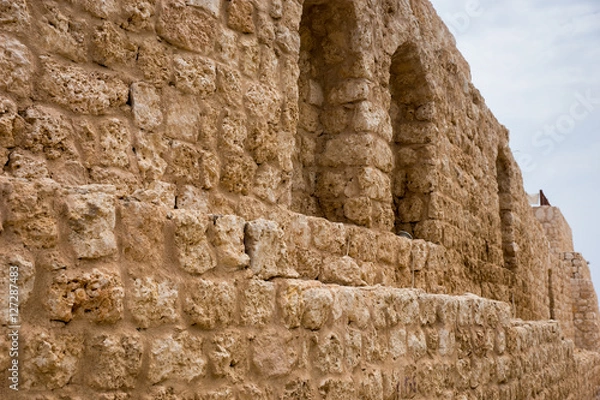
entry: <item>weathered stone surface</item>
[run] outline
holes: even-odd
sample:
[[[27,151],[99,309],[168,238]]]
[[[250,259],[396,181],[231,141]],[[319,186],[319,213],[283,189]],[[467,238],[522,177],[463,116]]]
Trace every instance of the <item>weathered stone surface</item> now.
[[[0,323],[4,325],[18,325],[21,321],[16,310],[22,310],[29,299],[33,290],[35,281],[35,267],[33,262],[29,259],[18,254],[18,249],[4,248],[0,255],[0,265],[3,267],[0,271],[0,295],[3,300],[4,311],[1,315]]]
[[[156,339],[152,342],[150,350],[150,362],[148,374],[148,379],[154,384],[158,383],[167,379],[181,380],[188,383],[194,379],[202,377],[206,374],[206,361],[203,355],[202,349],[203,341],[201,337],[194,336],[185,331]]]
[[[143,279],[138,278],[133,281],[133,288],[132,293],[128,301],[128,308],[138,326],[142,328],[147,328],[164,324],[173,323],[179,321],[178,306],[178,288],[175,283],[166,279],[162,280],[147,277]]]
[[[289,265],[287,248],[283,239],[283,232],[274,221],[262,220],[247,222],[245,229],[246,237],[246,246],[248,254],[250,258],[250,267],[256,276],[262,279],[269,279],[275,277],[298,277],[297,272]]]
[[[45,304],[49,312],[50,319],[66,322],[71,321],[74,317],[86,318],[99,323],[114,323],[123,318],[123,309],[124,289],[119,274],[113,271],[106,271],[95,269],[90,272],[68,272],[55,275],[47,292],[48,296]]]
[[[234,0],[229,3],[227,11],[228,11],[228,26],[243,33],[253,33],[255,29],[253,19],[254,7],[251,1],[247,0]]]
[[[31,53],[26,46],[19,41],[5,34],[0,34],[0,90],[22,97],[30,96],[31,90],[31,76],[33,72],[33,63]]]
[[[115,254],[117,246],[114,234],[115,221],[114,189],[109,186],[91,185],[68,190],[65,196],[65,204],[70,230],[70,241],[77,258],[98,258]]]
[[[62,64],[51,58],[45,56],[41,58],[43,74],[39,87],[48,99],[57,103],[75,112],[95,115],[102,114],[126,104],[129,91],[128,86],[121,80],[115,76],[103,72],[91,71],[75,66]]]
[[[0,4],[0,26],[5,30],[13,32],[22,31],[28,27],[31,20],[31,15],[26,0],[16,0],[14,1],[5,1]]]
[[[125,335],[106,335],[104,334],[95,336],[86,341],[87,349],[86,359],[92,361],[90,366],[91,370],[87,378],[90,386],[102,389],[134,388],[142,363],[142,355],[143,347],[138,335],[132,333]]]
[[[165,0],[160,3],[159,10],[159,19],[157,28],[158,34],[169,42],[184,49],[201,52],[206,52],[212,47],[215,38],[213,34],[215,30],[215,22],[213,18],[191,5],[186,5],[184,1],[180,0]]]
[[[209,226],[211,234],[211,243],[215,246],[217,254],[219,266],[229,269],[238,269],[247,267],[250,263],[250,259],[248,255],[245,251],[244,238],[244,232],[246,223],[242,218],[232,215],[219,216],[215,215],[212,222]]]
[[[213,329],[217,327],[226,326],[234,321],[237,298],[237,294],[234,286],[226,282],[217,282],[200,279],[189,282],[187,286],[190,294],[189,298],[186,298],[184,304],[184,310],[194,324],[203,329]]]
[[[359,286],[367,284],[361,279],[361,269],[354,259],[348,256],[341,257],[343,258],[333,257],[328,257],[323,260],[323,268],[319,279],[325,283],[335,283],[348,286]]]
[[[197,95],[201,97],[207,97],[216,91],[216,67],[214,62],[209,59],[194,55],[180,55],[175,57],[174,62],[175,84],[177,88],[186,93]]]
[[[181,267],[186,271],[192,274],[202,274],[216,267],[217,265],[216,258],[207,238],[207,232],[210,222],[207,215],[191,211],[179,210],[174,214],[175,230],[175,242],[179,255],[179,262]]]
[[[25,343],[23,351],[23,385],[25,389],[31,388],[42,389],[54,389],[61,388],[68,384],[76,373],[83,354],[83,336],[52,331],[43,331],[35,330],[28,332],[23,341]]]
[[[285,331],[281,332],[270,330],[260,334],[253,342],[252,361],[256,368],[266,377],[279,377],[287,375],[290,373],[298,358],[298,349],[295,348],[293,339],[291,334]]]
[[[266,282],[258,280],[251,280],[247,287],[241,296],[241,319],[244,324],[249,325],[264,325],[270,321],[275,311],[275,285],[270,282]]]
[[[163,118],[161,107],[161,98],[154,87],[145,83],[134,83],[131,87],[132,110],[136,125],[142,129],[149,131],[153,130],[162,124]]]
[[[108,67],[112,67],[125,64],[125,65],[133,63],[137,55],[137,46],[129,40],[123,31],[110,22],[105,21],[103,24],[95,28],[91,41],[92,45],[91,48],[93,60],[97,63]]]

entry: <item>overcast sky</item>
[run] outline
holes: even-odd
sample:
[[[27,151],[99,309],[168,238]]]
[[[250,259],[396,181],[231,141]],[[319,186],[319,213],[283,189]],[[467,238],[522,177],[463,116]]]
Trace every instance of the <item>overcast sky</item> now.
[[[572,227],[576,251],[581,253],[590,263],[596,291],[600,294],[600,0],[430,0],[455,36],[459,48],[470,65],[475,86],[480,90],[488,106],[496,116],[511,132],[511,148],[523,171],[526,191],[533,193],[542,188],[553,206],[559,207]]]

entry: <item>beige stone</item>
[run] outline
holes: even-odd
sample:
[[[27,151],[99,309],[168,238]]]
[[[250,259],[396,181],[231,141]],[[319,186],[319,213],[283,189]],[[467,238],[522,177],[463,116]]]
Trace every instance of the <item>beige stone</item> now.
[[[237,300],[237,295],[234,285],[224,282],[218,282],[199,279],[188,282],[187,286],[190,293],[190,297],[185,299],[184,306],[184,310],[191,319],[192,323],[203,329],[214,329],[215,327],[226,326],[234,320],[234,313]]]
[[[174,213],[175,231],[175,242],[179,255],[179,265],[186,271],[192,274],[202,274],[216,267],[217,265],[216,258],[213,250],[209,244],[207,236],[208,226],[210,222],[207,215],[185,210],[178,210]]]
[[[167,280],[162,280],[147,277],[143,279],[138,278],[133,281],[133,287],[132,294],[128,301],[128,308],[137,324],[140,328],[147,328],[164,324],[173,323],[179,321],[178,306],[178,287],[174,282]]]
[[[153,130],[162,124],[163,118],[161,107],[161,98],[154,87],[145,83],[136,83],[131,86],[132,109],[134,118],[136,125],[142,129],[149,131]]]
[[[88,351],[86,355],[86,359],[93,360],[92,370],[87,380],[92,387],[107,389],[130,388],[134,386],[142,364],[142,354],[143,348],[138,335],[129,333],[128,335],[98,335],[91,338],[87,341],[88,347]]]
[[[232,215],[219,216],[215,215],[212,222],[209,226],[211,234],[211,241],[216,249],[219,265],[227,269],[234,269],[243,268],[249,265],[250,261],[249,255],[245,253],[244,239],[245,221],[239,217]]]
[[[25,97],[30,95],[31,91],[31,84],[30,80],[33,72],[33,66],[32,55],[28,48],[19,41],[6,34],[0,34],[0,90],[2,90],[20,97]]]
[[[202,348],[203,342],[202,338],[197,336],[192,335],[187,332],[180,332],[157,338],[151,343],[148,377],[149,381],[155,384],[168,379],[180,380],[188,383],[194,379],[199,377],[203,377],[206,373],[206,360],[203,356]]]

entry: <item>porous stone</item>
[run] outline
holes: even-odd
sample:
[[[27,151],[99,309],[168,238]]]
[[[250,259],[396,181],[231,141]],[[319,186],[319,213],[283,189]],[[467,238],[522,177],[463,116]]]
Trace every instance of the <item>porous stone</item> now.
[[[168,379],[183,381],[188,383],[194,379],[203,377],[206,373],[206,360],[202,351],[203,343],[202,338],[184,331],[155,339],[151,344],[148,377],[149,381],[155,384]]]
[[[115,222],[114,188],[108,186],[90,185],[71,189],[66,192],[64,201],[70,229],[70,241],[77,258],[98,258],[111,255],[116,252],[117,246],[114,234]]]
[[[207,232],[210,221],[207,215],[185,210],[177,210],[174,214],[174,221],[176,226],[175,237],[175,242],[179,255],[179,265],[186,271],[192,274],[202,274],[216,267],[217,265],[216,258],[207,238]]]
[[[175,77],[175,84],[178,89],[185,93],[193,94],[204,98],[210,95],[216,91],[216,67],[214,62],[209,59],[194,55],[186,55],[177,55],[173,61]]]
[[[158,279],[147,277],[142,279],[138,278],[133,281],[133,287],[132,294],[128,301],[128,308],[137,324],[140,328],[144,328],[177,322],[179,320],[178,307],[178,286],[172,281],[165,279]]]
[[[190,281],[187,286],[190,296],[184,301],[184,310],[194,324],[203,329],[212,329],[232,323],[234,319],[237,300],[237,293],[235,288],[232,284],[225,282],[217,282],[201,279]]]
[[[250,262],[250,257],[245,253],[244,234],[246,222],[242,218],[232,215],[225,215],[223,216],[215,215],[209,227],[211,236],[211,242],[215,247],[217,254],[219,266],[229,269],[238,269],[247,267]]]
[[[27,47],[19,41],[6,34],[0,34],[0,90],[13,94],[20,97],[26,97],[30,95],[31,91],[31,78],[33,71],[33,63],[31,53]]]
[[[266,282],[258,280],[251,280],[247,287],[241,295],[241,319],[244,324],[249,325],[264,325],[270,321],[275,311],[275,285],[270,282]]]
[[[298,350],[294,345],[294,341],[292,335],[286,331],[280,331],[268,330],[263,332],[253,340],[252,347],[252,362],[259,371],[261,375],[268,377],[281,377],[290,374],[298,359]]]
[[[245,231],[246,236],[245,241],[247,252],[250,258],[250,267],[255,275],[261,279],[269,279],[275,277],[298,277],[297,272],[289,265],[287,247],[283,239],[283,231],[276,222],[260,219],[259,220],[251,221],[246,224]]]
[[[159,7],[157,31],[159,35],[169,42],[182,48],[203,53],[207,52],[213,45],[215,37],[211,34],[215,31],[215,22],[213,18],[192,5],[188,5],[182,0],[165,0],[160,3]]]
[[[154,87],[152,85],[141,82],[139,83],[134,83],[131,87],[132,110],[136,125],[142,129],[149,131],[153,130],[162,124],[163,118],[161,107],[161,98]]]
[[[41,59],[43,74],[39,87],[48,99],[75,112],[96,115],[102,114],[123,106],[128,99],[129,89],[125,83],[115,76],[104,72],[90,71],[77,66],[63,64],[50,57],[44,56]]]
[[[94,269],[90,272],[81,272],[69,271],[65,273],[60,273],[54,276],[47,292],[48,296],[45,302],[51,320],[68,322],[76,317],[89,319],[98,323],[112,324],[123,318],[123,308],[124,290],[120,276],[116,271]]]
[[[86,353],[86,359],[94,361],[90,364],[91,370],[87,378],[88,383],[93,387],[105,389],[134,388],[142,363],[142,355],[143,347],[138,334],[130,334],[124,335],[109,335],[103,334],[95,336],[86,341],[87,352]]]

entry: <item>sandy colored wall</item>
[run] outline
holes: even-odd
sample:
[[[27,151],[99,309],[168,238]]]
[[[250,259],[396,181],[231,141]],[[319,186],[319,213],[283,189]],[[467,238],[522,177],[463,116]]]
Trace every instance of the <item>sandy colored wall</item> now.
[[[584,331],[581,324],[561,328],[546,319],[568,320],[566,277],[548,274],[557,267],[549,238],[527,204],[520,172],[508,147],[508,132],[495,119],[470,81],[470,71],[447,29],[427,1],[215,0],[17,0],[0,4],[0,257],[2,268],[3,329],[12,330],[10,295],[18,271],[20,385],[27,394],[45,399],[98,397],[103,399],[358,398],[503,398],[589,398],[598,385],[596,354],[575,350],[569,338]],[[12,343],[5,336],[0,364],[8,368]],[[587,280],[576,298],[591,298],[593,291]],[[474,305],[493,311],[482,320]],[[400,230],[413,234],[414,241],[396,235]]]

